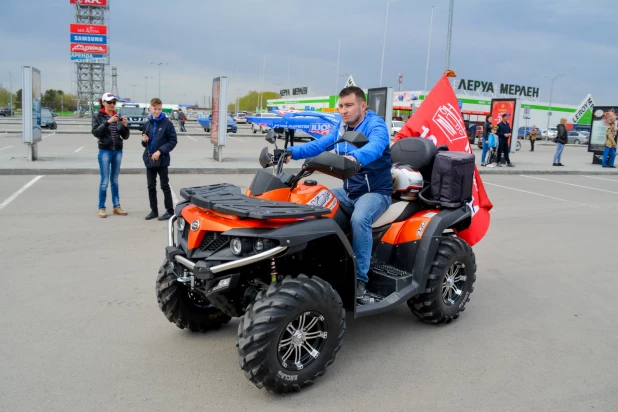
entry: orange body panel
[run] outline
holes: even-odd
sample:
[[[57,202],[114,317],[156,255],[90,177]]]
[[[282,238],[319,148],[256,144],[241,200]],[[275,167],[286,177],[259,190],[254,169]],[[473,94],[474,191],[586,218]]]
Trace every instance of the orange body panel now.
[[[439,213],[439,210],[423,210],[404,221],[393,223],[392,225],[381,239],[383,242],[395,245],[418,240],[421,238],[429,222],[435,215]]]

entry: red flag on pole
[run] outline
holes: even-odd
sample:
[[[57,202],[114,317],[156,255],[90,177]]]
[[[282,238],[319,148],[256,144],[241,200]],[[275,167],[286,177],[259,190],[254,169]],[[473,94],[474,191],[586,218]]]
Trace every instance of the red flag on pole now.
[[[461,113],[455,93],[445,74],[433,88],[415,113],[406,123],[394,139],[396,141],[403,138],[418,137],[429,139],[438,146],[445,145],[452,151],[460,151],[472,153]],[[493,206],[488,197],[477,169],[475,165],[472,194],[473,198],[469,205],[473,214],[471,226],[467,229],[456,234],[471,245],[478,243],[484,236],[489,228],[490,220],[489,212]]]

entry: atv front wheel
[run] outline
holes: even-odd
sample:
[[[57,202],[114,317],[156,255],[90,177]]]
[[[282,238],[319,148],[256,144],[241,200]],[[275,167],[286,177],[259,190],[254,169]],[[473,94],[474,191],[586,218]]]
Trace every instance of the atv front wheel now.
[[[215,329],[219,329],[221,325],[227,324],[230,321],[231,317],[215,307],[206,299],[201,297],[194,293],[185,285],[177,281],[177,277],[168,261],[165,260],[159,271],[156,286],[157,301],[161,310],[169,321],[176,324],[181,329],[188,329],[193,332],[204,332]]]
[[[313,380],[325,373],[326,367],[333,363],[336,355],[340,348],[345,328],[345,314],[340,296],[328,283],[319,278],[301,275],[296,278],[287,277],[282,281],[271,284],[268,290],[259,294],[254,303],[250,304],[239,325],[237,346],[241,368],[247,378],[259,388],[265,387],[269,392],[280,393],[295,392],[313,383]]]
[[[458,318],[460,313],[465,309],[465,305],[470,299],[470,295],[474,289],[476,267],[474,251],[464,240],[454,237],[442,238],[429,275],[425,292],[408,300],[408,305],[414,314],[424,322],[435,324],[447,324]]]

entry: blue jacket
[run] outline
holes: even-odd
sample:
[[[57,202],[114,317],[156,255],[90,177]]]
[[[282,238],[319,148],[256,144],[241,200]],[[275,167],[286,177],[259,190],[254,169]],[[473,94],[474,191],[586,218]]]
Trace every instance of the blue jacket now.
[[[148,153],[152,154],[160,150],[162,159],[160,167],[168,167],[170,164],[170,153],[175,147],[177,143],[177,135],[173,124],[163,112],[159,117],[154,119],[152,114],[144,125],[144,129],[142,133],[149,136],[149,140],[147,143],[142,141],[142,146],[146,148],[143,155],[143,160],[146,167],[150,167],[149,158]]]
[[[488,137],[488,146],[491,148],[497,148],[498,146],[497,136],[493,133],[490,133]]]
[[[502,122],[498,123],[498,129],[497,134],[498,138],[507,138],[507,137],[503,135],[511,133],[511,129],[509,124],[507,123]]]
[[[344,182],[344,188],[350,198],[355,199],[369,192],[392,196],[391,154],[389,145],[390,141],[387,128],[384,120],[372,111],[367,111],[366,116],[354,130],[363,133],[370,141],[360,149],[346,142],[338,143],[334,149],[337,154],[353,156],[361,165],[361,169],[353,176]],[[316,156],[324,151],[330,145],[337,141],[345,131],[345,126],[333,131],[323,137],[301,146],[287,147],[292,153],[292,158],[296,160]]]

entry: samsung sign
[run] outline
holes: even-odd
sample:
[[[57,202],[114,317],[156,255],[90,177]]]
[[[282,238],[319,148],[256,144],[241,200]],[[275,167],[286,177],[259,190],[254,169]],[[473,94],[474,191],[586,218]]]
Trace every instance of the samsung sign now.
[[[506,95],[510,95],[528,97],[532,97],[539,98],[539,88],[535,87],[529,87],[525,86],[500,83],[499,87],[492,82],[488,82],[482,81],[461,79],[458,83],[457,89],[462,90],[487,93],[498,93]]]

